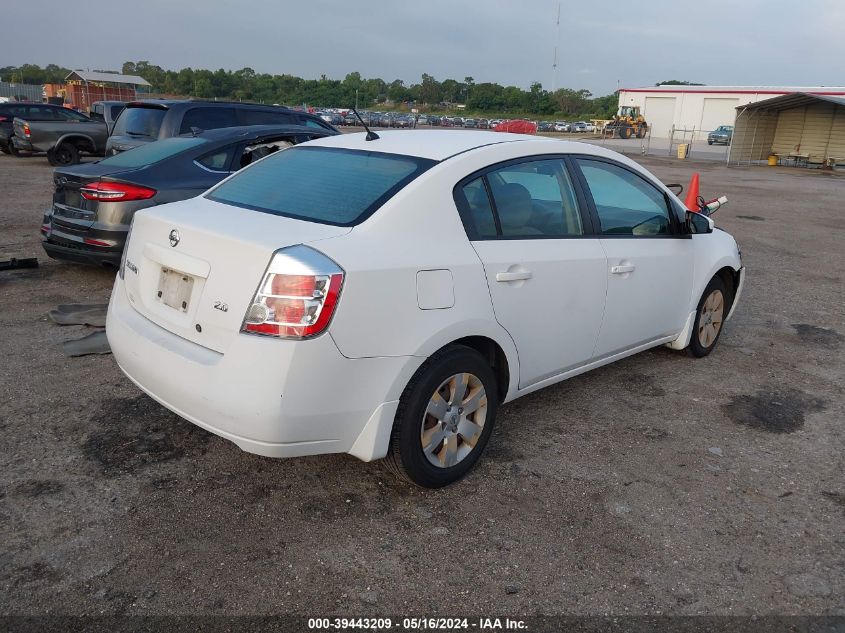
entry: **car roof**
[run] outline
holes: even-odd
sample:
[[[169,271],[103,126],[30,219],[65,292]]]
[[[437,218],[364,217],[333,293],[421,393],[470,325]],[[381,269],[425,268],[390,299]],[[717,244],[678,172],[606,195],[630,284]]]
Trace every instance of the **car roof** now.
[[[328,129],[293,124],[279,125],[266,125],[240,126],[202,130],[197,136],[213,141],[236,139],[241,138],[247,140],[253,138],[258,138],[270,135],[297,134],[307,134],[330,135],[338,133]],[[184,134],[180,136],[190,136],[190,134]]]
[[[173,106],[199,104],[207,106],[223,106],[243,108],[253,108],[275,110],[293,111],[292,109],[285,106],[247,102],[215,100],[191,99],[142,99],[131,101],[127,103],[127,107],[162,106],[169,108]]]
[[[542,140],[550,142],[555,140],[529,135],[481,131],[425,130],[402,131],[378,131],[379,139],[372,141],[366,141],[366,133],[341,134],[312,141],[308,145],[343,148],[412,156],[440,161],[455,155],[481,147],[499,143]]]

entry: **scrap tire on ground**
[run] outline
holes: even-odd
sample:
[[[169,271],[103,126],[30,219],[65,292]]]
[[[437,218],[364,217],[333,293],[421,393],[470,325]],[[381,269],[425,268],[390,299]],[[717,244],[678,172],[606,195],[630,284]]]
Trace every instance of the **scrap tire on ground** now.
[[[80,153],[78,147],[70,143],[65,142],[47,152],[47,157],[50,164],[54,166],[63,166],[76,164],[80,162]]]

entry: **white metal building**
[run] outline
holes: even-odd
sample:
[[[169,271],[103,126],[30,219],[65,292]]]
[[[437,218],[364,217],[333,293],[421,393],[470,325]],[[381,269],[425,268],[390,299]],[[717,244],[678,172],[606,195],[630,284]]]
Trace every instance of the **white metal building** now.
[[[656,138],[669,138],[672,127],[696,131],[694,140],[705,139],[708,132],[722,125],[734,125],[737,114],[737,107],[791,93],[805,93],[832,96],[845,96],[845,87],[791,87],[769,86],[707,86],[662,85],[654,87],[619,89],[619,106],[638,106],[650,127],[652,136]]]

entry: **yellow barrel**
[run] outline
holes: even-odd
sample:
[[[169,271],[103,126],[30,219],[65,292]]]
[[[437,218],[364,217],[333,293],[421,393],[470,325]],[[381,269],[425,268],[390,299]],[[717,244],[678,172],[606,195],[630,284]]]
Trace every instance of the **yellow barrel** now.
[[[688,153],[689,144],[679,144],[678,146],[677,155],[679,159],[684,159],[687,157]]]
[[[778,162],[778,156],[774,155],[769,155],[768,158],[768,165],[771,166],[777,166]]]

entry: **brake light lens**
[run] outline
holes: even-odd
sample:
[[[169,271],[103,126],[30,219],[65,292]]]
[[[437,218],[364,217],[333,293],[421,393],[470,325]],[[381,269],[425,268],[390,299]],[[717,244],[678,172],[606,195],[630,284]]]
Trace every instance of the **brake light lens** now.
[[[80,193],[83,198],[87,200],[100,201],[128,201],[143,200],[151,198],[158,192],[154,189],[142,186],[125,183],[103,182],[100,182],[87,185],[80,189]]]
[[[326,330],[336,309],[343,284],[345,273],[334,261],[310,247],[300,245],[279,250],[274,254],[248,309],[241,330],[241,332],[290,339],[303,339],[317,336]]]
[[[29,126],[28,123],[24,123],[22,127],[25,137],[30,138],[31,136],[31,131]]]

